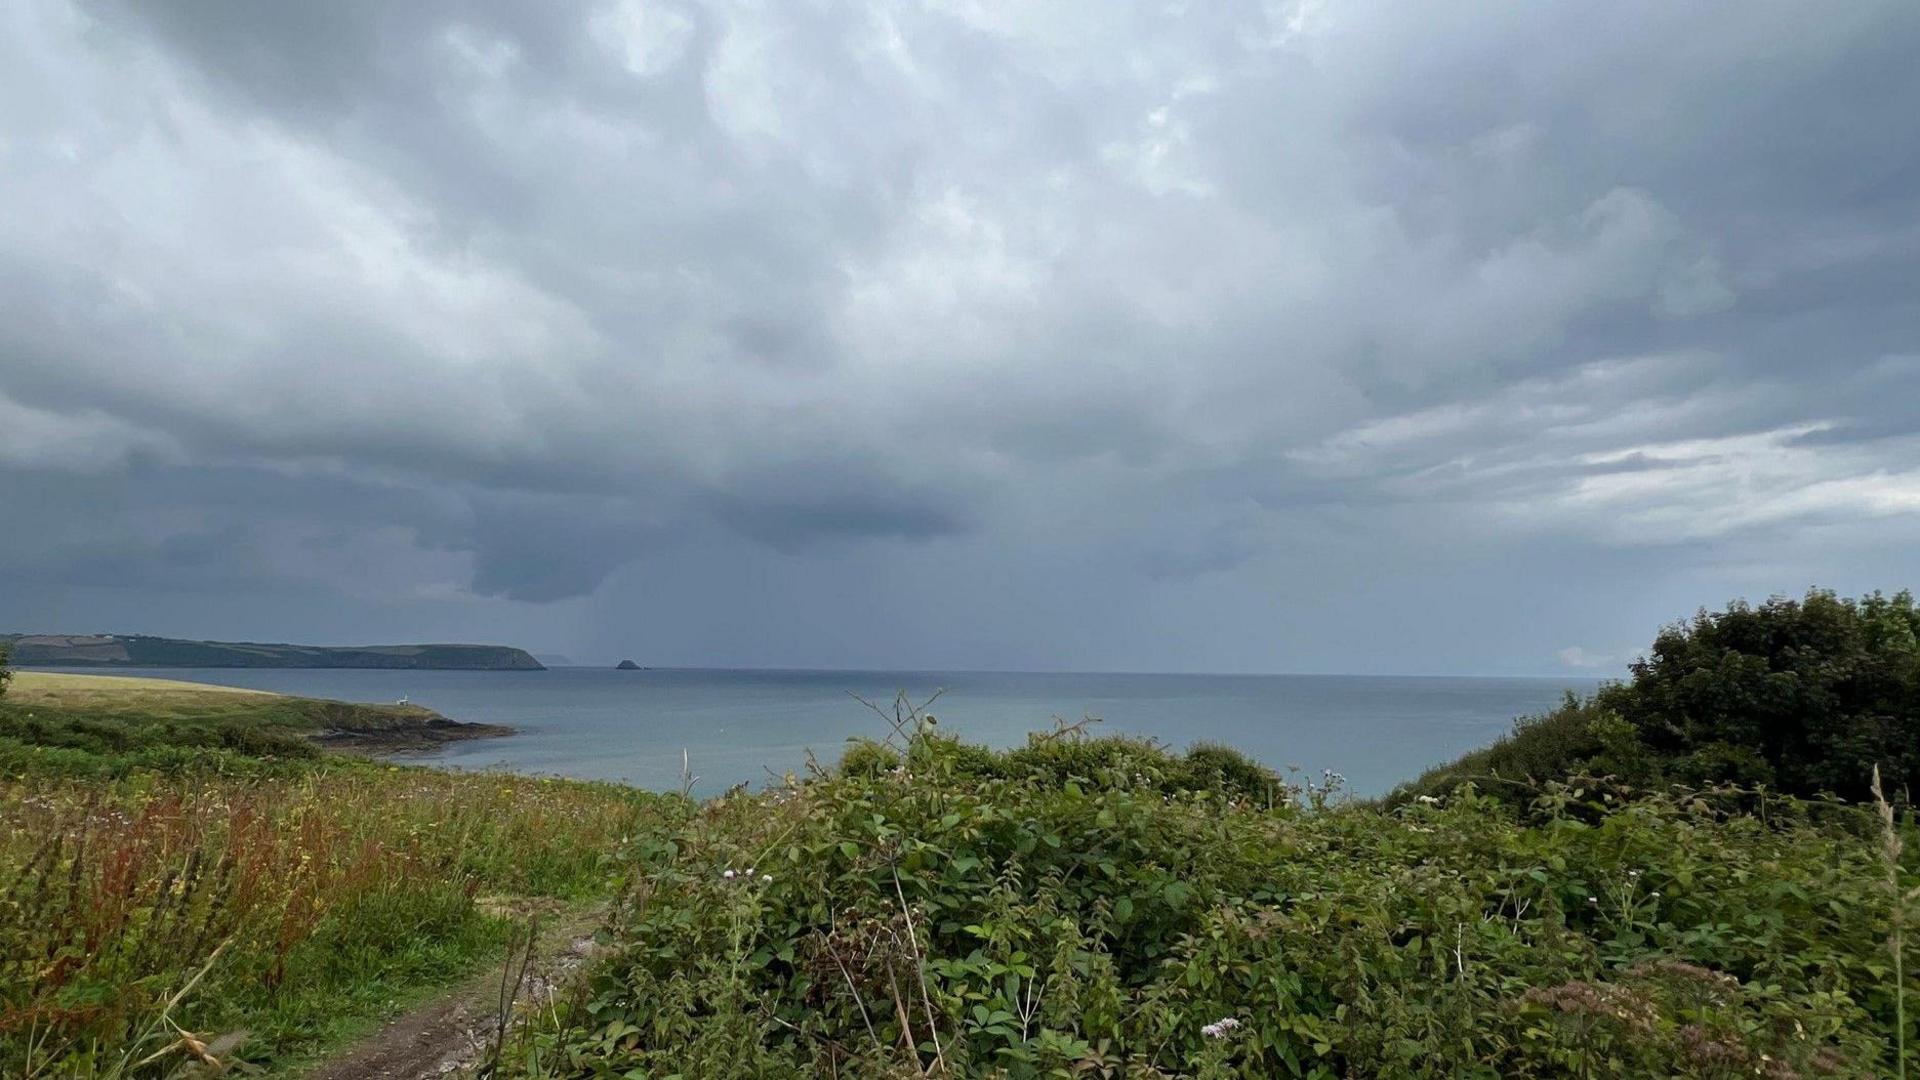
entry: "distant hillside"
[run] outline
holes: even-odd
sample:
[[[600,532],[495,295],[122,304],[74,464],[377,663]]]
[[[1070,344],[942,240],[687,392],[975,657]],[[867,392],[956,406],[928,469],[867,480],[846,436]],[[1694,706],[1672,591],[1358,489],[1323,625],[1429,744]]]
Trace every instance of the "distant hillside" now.
[[[12,642],[14,664],[25,667],[349,668],[469,670],[545,670],[541,663],[521,649],[502,646],[457,644],[428,644],[357,646],[315,646],[287,644],[199,641],[135,635],[0,635],[0,640]]]

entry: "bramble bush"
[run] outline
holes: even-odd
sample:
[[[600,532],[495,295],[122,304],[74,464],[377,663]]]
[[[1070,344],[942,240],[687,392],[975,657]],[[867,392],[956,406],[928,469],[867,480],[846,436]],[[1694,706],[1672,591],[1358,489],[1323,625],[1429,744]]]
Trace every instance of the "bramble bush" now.
[[[1894,909],[1870,814],[1852,806],[1769,797],[1728,789],[1638,795],[1613,784],[1547,784],[1521,814],[1467,786],[1392,810],[1352,803],[1309,809],[1274,777],[1207,750],[1181,757],[1129,740],[1042,736],[1023,749],[996,754],[920,727],[903,745],[856,744],[840,769],[755,794],[736,792],[707,804],[679,831],[637,839],[625,853],[628,883],[609,933],[614,952],[572,1000],[526,1034],[515,1067],[537,1077],[934,1076],[978,1077],[1309,1076],[1872,1076],[1890,1067],[1900,992],[1886,944]],[[1893,880],[1911,889],[1910,865]]]

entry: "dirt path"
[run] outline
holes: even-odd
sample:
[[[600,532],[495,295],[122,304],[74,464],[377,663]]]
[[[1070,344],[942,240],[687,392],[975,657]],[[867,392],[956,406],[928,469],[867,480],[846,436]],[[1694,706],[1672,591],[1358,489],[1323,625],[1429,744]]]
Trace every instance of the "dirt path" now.
[[[480,1064],[490,1052],[499,1019],[503,959],[456,988],[386,1023],[381,1029],[306,1074],[306,1080],[426,1080],[463,1074]],[[596,953],[598,947],[592,937],[605,913],[599,909],[565,914],[551,929],[541,929],[516,1005],[545,1001],[550,989],[563,982]]]

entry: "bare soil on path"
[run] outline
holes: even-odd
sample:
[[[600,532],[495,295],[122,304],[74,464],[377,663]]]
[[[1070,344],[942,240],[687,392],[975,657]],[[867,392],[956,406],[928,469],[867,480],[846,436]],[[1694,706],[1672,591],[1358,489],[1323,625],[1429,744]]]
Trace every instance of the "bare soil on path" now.
[[[305,1074],[306,1080],[424,1080],[471,1074],[491,1054],[499,1022],[503,968],[510,962],[506,956],[453,989],[393,1019],[355,1045],[350,1046]],[[592,936],[605,917],[603,908],[561,914],[550,929],[540,930],[513,1008],[516,1015],[556,993],[599,950]],[[525,935],[506,978],[520,967]]]

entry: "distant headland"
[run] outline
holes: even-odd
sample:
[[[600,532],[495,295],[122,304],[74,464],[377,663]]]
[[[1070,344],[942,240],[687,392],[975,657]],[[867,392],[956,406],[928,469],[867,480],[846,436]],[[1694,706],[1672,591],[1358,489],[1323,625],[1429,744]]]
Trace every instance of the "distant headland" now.
[[[413,644],[357,646],[320,646],[273,643],[200,641],[137,635],[0,635],[0,642],[11,643],[14,664],[25,667],[193,667],[216,668],[332,668],[446,670],[546,670],[540,662],[522,649],[504,646],[464,644]]]

